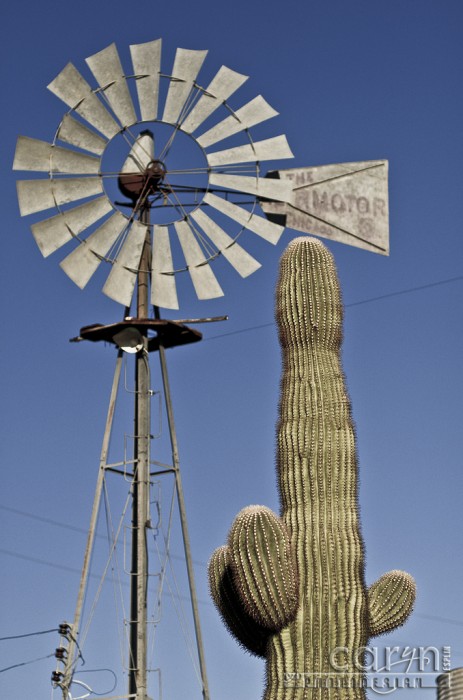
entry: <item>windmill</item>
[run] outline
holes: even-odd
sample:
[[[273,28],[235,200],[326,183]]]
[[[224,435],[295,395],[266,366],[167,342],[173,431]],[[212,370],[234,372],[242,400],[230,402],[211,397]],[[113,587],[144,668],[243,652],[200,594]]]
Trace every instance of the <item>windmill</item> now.
[[[146,553],[146,528],[149,521],[150,482],[153,476],[167,470],[174,475],[180,515],[204,699],[209,696],[168,376],[165,349],[201,340],[201,334],[184,323],[161,318],[160,309],[180,309],[178,279],[181,273],[188,274],[198,300],[220,298],[224,293],[210,263],[221,255],[241,277],[247,277],[261,266],[240,242],[245,230],[275,245],[287,226],[388,254],[387,161],[374,161],[261,173],[261,163],[294,157],[284,135],[254,140],[253,129],[278,114],[260,94],[236,109],[229,102],[248,77],[222,66],[205,88],[197,82],[207,51],[177,49],[172,69],[164,74],[161,68],[161,40],[130,46],[132,68],[126,73],[114,43],[86,60],[95,88],[70,62],[47,87],[69,107],[50,143],[21,135],[18,140],[13,169],[39,173],[37,178],[17,181],[21,216],[56,210],[51,217],[33,222],[31,230],[43,257],[67,250],[59,266],[82,289],[105,267],[110,268],[102,292],[125,308],[121,323],[83,327],[78,340],[107,341],[119,348],[101,455],[100,466],[74,621],[62,627],[62,652],[52,679],[68,699],[78,656],[82,609],[105,473],[116,470],[107,460],[123,352],[135,354],[135,431],[132,478],[132,536],[128,689],[126,698],[148,699],[146,632],[148,564]],[[154,470],[150,452],[151,441],[149,355],[152,350],[159,354],[172,454],[172,465]]]

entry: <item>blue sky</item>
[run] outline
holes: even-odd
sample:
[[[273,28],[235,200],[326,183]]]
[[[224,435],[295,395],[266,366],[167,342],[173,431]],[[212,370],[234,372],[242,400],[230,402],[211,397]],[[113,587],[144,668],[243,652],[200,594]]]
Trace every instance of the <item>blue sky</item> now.
[[[461,519],[462,469],[461,418],[463,403],[461,307],[463,303],[461,178],[463,105],[461,86],[463,9],[457,0],[283,2],[178,2],[171,6],[153,2],[26,2],[10,3],[2,14],[0,51],[4,94],[2,180],[3,254],[1,258],[4,307],[2,382],[3,419],[1,516],[2,606],[0,637],[52,629],[62,620],[72,618],[115,358],[113,349],[100,345],[67,343],[84,325],[119,321],[123,309],[102,295],[97,284],[81,292],[62,272],[53,256],[43,261],[30,233],[29,222],[19,216],[11,164],[18,134],[51,140],[66,107],[45,88],[69,60],[84,71],[86,58],[114,41],[125,58],[129,45],[163,37],[166,65],[171,65],[176,47],[209,50],[204,69],[215,72],[222,64],[249,76],[249,92],[260,94],[279,112],[269,135],[285,133],[296,157],[283,168],[385,158],[389,160],[391,255],[387,258],[332,242],[346,304],[344,362],[358,436],[362,528],[366,546],[366,576],[369,584],[388,569],[403,568],[415,577],[419,591],[414,615],[403,628],[379,641],[384,645],[452,647],[452,666],[463,666],[461,583],[463,579]],[[208,598],[205,562],[224,540],[236,512],[252,502],[278,508],[274,463],[280,356],[273,319],[273,293],[280,255],[295,233],[287,230],[276,247],[258,243],[254,250],[263,268],[244,281],[217,265],[226,296],[211,302],[187,301],[173,318],[229,314],[229,321],[203,327],[203,342],[169,351],[168,358],[212,699],[260,696],[264,666],[244,653],[228,635]],[[155,664],[161,664],[164,696],[200,695],[180,630],[167,595],[163,619],[156,633]],[[53,658],[0,673],[1,696],[49,697]],[[108,594],[95,616],[95,637],[89,637],[84,670],[109,667],[117,673],[122,693],[126,681],[112,652]],[[58,643],[57,634],[2,642],[2,668],[49,655]],[[115,460],[123,448],[123,435],[131,430],[131,397],[120,398],[112,449]],[[110,671],[79,677],[101,693],[113,685]],[[175,559],[180,595],[187,594],[181,559]],[[166,459],[166,424],[153,450]],[[114,519],[127,488],[115,485]],[[156,357],[152,358],[153,388],[161,389]],[[181,557],[178,525],[172,539],[172,554]],[[168,482],[161,487],[166,520],[170,494]],[[436,696],[433,690],[416,692],[426,700]]]

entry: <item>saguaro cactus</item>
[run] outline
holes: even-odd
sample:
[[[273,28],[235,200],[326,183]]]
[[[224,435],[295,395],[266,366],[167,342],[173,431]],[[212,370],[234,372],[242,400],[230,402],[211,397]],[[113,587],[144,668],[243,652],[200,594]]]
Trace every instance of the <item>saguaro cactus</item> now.
[[[326,247],[317,239],[301,238],[293,241],[282,256],[276,301],[276,314],[283,357],[278,440],[277,468],[281,503],[281,518],[264,506],[250,506],[239,513],[231,529],[227,545],[214,551],[209,568],[211,595],[230,631],[246,649],[267,659],[266,700],[338,699],[360,700],[366,696],[358,677],[368,637],[387,632],[402,624],[410,613],[416,593],[413,578],[400,570],[387,573],[368,589],[364,580],[364,549],[359,526],[357,464],[351,410],[340,363],[342,332],[342,307],[335,265]]]

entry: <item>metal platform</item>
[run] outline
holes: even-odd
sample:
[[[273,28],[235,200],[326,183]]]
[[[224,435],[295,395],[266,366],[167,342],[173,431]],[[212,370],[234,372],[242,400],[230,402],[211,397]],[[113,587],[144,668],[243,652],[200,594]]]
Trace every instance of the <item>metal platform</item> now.
[[[148,352],[158,351],[160,343],[165,349],[201,341],[202,333],[179,322],[164,319],[134,318],[128,317],[120,322],[107,325],[99,324],[88,325],[80,329],[80,335],[70,341],[77,342],[84,340],[95,342],[103,341],[117,345],[115,337],[125,329],[132,328],[138,331],[144,337],[151,331],[157,334],[152,337],[148,337]]]

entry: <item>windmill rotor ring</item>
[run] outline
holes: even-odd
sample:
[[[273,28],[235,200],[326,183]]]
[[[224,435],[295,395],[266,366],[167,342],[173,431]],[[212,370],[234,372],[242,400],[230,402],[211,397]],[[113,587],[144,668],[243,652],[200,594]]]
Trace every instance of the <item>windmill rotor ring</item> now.
[[[278,114],[260,95],[233,110],[227,101],[248,78],[222,65],[205,89],[196,82],[207,51],[177,49],[170,74],[161,72],[161,40],[130,46],[132,71],[125,73],[115,43],[85,60],[97,84],[94,88],[70,62],[47,87],[69,107],[51,143],[20,135],[18,140],[13,169],[40,173],[46,177],[17,181],[20,215],[29,215],[55,209],[54,215],[31,224],[32,233],[44,258],[76,241],[77,245],[60,263],[61,268],[81,288],[85,287],[103,260],[112,264],[102,292],[125,306],[130,306],[146,240],[150,241],[151,304],[166,308],[179,308],[175,274],[188,269],[198,299],[210,299],[224,295],[210,263],[221,254],[243,278],[261,266],[236,240],[245,229],[275,245],[285,228],[269,219],[256,208],[262,198],[289,204],[293,192],[290,181],[260,178],[260,162],[293,157],[284,135],[254,141],[250,129]]]

